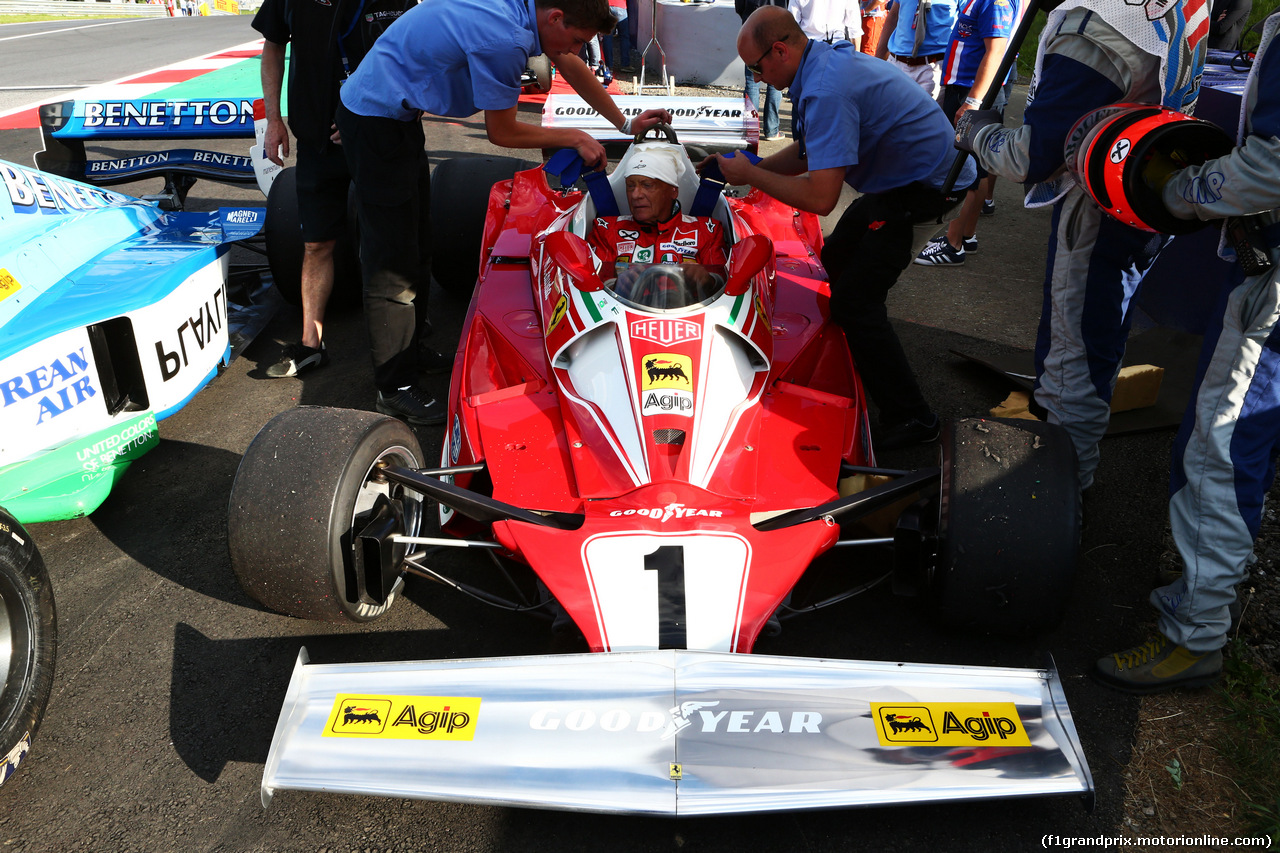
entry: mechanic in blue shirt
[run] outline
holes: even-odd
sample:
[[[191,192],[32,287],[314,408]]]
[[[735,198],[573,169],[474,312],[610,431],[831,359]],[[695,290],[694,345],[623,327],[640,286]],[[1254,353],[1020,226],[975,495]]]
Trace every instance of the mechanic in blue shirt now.
[[[603,166],[607,160],[603,146],[582,130],[545,128],[517,119],[520,78],[530,56],[547,54],[563,78],[593,107],[624,134],[637,133],[671,117],[666,110],[648,110],[628,120],[577,53],[587,41],[615,25],[606,0],[446,0],[426,0],[403,16],[383,34],[342,88],[337,121],[354,184],[360,221],[365,313],[371,341],[378,411],[403,418],[415,426],[443,423],[444,407],[416,385],[415,299],[419,265],[419,209],[426,209],[418,197],[419,170],[425,168],[423,114],[465,118],[483,109],[488,141],[506,148],[575,148],[589,167]]]
[[[790,13],[777,7],[763,7],[752,14],[738,35],[737,51],[757,76],[778,88],[788,88],[793,107],[793,143],[754,165],[742,156],[715,158],[729,183],[754,186],[786,204],[824,216],[836,206],[844,183],[863,194],[849,206],[825,243],[821,257],[831,282],[831,316],[844,330],[866,390],[878,408],[881,426],[876,445],[888,449],[937,439],[941,424],[926,402],[886,313],[887,293],[912,259],[913,224],[934,220],[953,207],[976,178],[974,163],[967,161],[957,183],[960,191],[945,196],[941,190],[955,156],[951,126],[936,104],[917,84],[888,64],[861,53],[848,42],[828,43],[807,39]]]
[[[881,43],[876,52],[877,57],[889,60],[916,81],[930,98],[936,98],[940,95],[942,62],[948,49],[957,13],[957,0],[890,0],[882,30]]]

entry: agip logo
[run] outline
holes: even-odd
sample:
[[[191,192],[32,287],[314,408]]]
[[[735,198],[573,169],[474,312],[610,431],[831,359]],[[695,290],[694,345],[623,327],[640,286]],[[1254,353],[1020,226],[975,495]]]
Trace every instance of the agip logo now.
[[[379,696],[341,694],[336,697],[327,723],[322,733],[323,737],[352,737],[359,738],[469,741],[474,739],[481,702],[479,697]]]
[[[879,743],[883,746],[970,746],[998,744],[1004,746],[1032,746],[1014,703],[931,703],[916,705],[895,705],[871,703],[871,711],[875,719]]]
[[[693,369],[691,356],[671,353],[651,353],[643,356],[642,361],[644,373],[642,379],[642,390],[661,389],[669,388],[691,390]]]

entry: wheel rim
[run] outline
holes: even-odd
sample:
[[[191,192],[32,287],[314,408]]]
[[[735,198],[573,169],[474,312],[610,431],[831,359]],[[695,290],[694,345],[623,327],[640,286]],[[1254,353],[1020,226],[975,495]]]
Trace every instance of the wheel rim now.
[[[353,532],[358,530],[361,518],[371,512],[378,497],[384,495],[392,500],[402,499],[405,490],[400,486],[384,481],[379,482],[374,479],[374,471],[383,464],[412,468],[419,467],[420,463],[414,458],[408,447],[396,446],[386,449],[379,454],[370,465],[364,474],[361,488],[358,493],[352,509],[351,528]],[[412,530],[406,530],[406,535],[417,536],[419,525],[415,523]]]
[[[32,629],[18,589],[14,588],[9,578],[0,576],[0,674],[4,675],[0,686],[0,726],[5,725],[21,704],[21,696],[31,671],[30,652]]]

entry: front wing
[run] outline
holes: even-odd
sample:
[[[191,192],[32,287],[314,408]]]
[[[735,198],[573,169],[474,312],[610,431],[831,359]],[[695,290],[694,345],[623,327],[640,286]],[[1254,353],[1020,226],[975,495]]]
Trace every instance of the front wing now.
[[[1093,784],[1056,671],[796,658],[678,650],[398,663],[311,665],[303,648],[293,674],[266,765],[261,789],[264,807],[279,790],[323,791],[512,806],[682,816],[1070,794],[1092,798]]]

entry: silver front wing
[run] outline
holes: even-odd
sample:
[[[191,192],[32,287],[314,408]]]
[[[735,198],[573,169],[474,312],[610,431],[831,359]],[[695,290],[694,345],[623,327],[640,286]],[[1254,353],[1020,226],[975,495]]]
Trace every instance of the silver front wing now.
[[[665,651],[392,663],[310,665],[304,648],[295,667],[264,771],[261,796],[265,807],[278,790],[324,791],[500,805],[643,814],[696,815],[1066,794],[1092,796],[1093,784],[1055,668],[1043,670],[851,661],[686,651]]]

